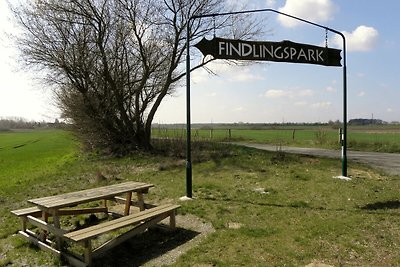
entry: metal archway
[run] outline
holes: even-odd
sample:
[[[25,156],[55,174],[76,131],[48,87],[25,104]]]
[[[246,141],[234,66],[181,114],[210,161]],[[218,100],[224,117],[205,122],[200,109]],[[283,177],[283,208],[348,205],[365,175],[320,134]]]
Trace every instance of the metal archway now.
[[[187,23],[187,34],[186,47],[187,51],[186,62],[186,109],[187,113],[186,146],[186,197],[192,198],[192,173],[191,150],[191,114],[190,110],[191,106],[190,97],[190,21],[201,18],[222,16],[252,13],[271,12],[291,18],[326,30],[334,33],[340,35],[343,41],[343,114],[343,129],[341,141],[342,147],[342,176],[347,176],[347,74],[346,51],[346,40],[344,34],[334,29],[291,15],[272,9],[259,9],[255,10],[251,10],[232,12],[198,15],[190,17]]]

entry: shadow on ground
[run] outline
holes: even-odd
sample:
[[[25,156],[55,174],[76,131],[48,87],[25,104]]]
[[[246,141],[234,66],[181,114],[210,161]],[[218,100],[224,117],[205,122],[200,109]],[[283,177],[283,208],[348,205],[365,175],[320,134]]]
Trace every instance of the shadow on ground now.
[[[368,204],[362,207],[361,208],[361,209],[368,210],[373,210],[392,209],[400,209],[400,201],[398,200],[390,200],[392,201],[379,202]]]
[[[201,233],[194,231],[181,228],[177,228],[173,231],[159,228],[152,228],[147,231],[125,242],[109,251],[101,257],[95,259],[94,266],[105,267],[113,267],[118,266],[131,267],[144,265],[144,264],[169,252],[193,239]]]

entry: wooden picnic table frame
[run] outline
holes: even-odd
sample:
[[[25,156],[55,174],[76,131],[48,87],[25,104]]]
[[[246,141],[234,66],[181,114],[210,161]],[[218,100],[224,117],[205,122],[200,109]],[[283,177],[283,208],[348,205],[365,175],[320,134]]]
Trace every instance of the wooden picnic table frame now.
[[[33,204],[46,213],[51,214],[62,209],[62,208],[71,207],[81,204],[99,200],[107,200],[126,193],[125,215],[129,214],[129,208],[131,204],[132,193],[135,192],[137,193],[139,208],[144,209],[144,205],[143,194],[148,192],[149,188],[153,187],[153,184],[144,183],[131,181],[123,183],[110,185],[106,186],[78,191],[46,197],[28,200],[28,203]]]
[[[101,212],[108,213],[107,200],[114,200],[115,197],[126,193],[124,216],[129,215],[130,207],[132,203],[132,196],[133,192],[136,192],[138,201],[137,200],[137,205],[141,211],[145,209],[144,199],[143,194],[148,193],[149,188],[155,186],[152,184],[131,181],[128,182],[89,189],[51,196],[28,200],[28,202],[37,206],[42,212],[42,220],[46,222],[49,216],[53,216],[53,226],[57,229],[61,229],[60,224],[60,216],[68,215],[88,214]],[[64,210],[62,209],[76,206],[80,204],[92,202],[99,200],[104,200],[104,207],[71,210],[71,209]],[[60,248],[60,241],[57,235],[57,248]]]
[[[147,183],[130,181],[122,183],[67,193],[51,196],[33,199],[28,200],[28,203],[35,205],[34,207],[13,211],[12,212],[23,220],[23,228],[21,234],[40,247],[73,260],[66,252],[62,250],[62,243],[65,235],[68,231],[61,228],[60,221],[60,217],[66,215],[73,215],[99,213],[109,213],[107,201],[116,201],[125,205],[122,217],[129,215],[131,206],[137,206],[140,211],[144,211],[147,207],[155,207],[144,203],[144,195],[155,185]],[[105,202],[103,207],[83,208],[73,208],[79,205],[101,200]],[[38,235],[26,228],[27,222],[37,227],[41,230],[41,234]],[[48,232],[53,233],[56,238],[56,248],[53,248],[50,241],[46,239]],[[132,201],[132,196],[136,192],[137,201]],[[53,217],[52,223],[47,222],[49,217]],[[77,266],[81,266],[78,260]]]

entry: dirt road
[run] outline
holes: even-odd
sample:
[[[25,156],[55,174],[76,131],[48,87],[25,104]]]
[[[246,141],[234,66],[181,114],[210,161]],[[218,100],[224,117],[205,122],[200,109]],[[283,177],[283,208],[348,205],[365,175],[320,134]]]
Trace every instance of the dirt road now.
[[[394,175],[400,175],[400,154],[390,153],[367,152],[353,151],[347,150],[348,161],[352,161],[364,163],[374,167],[382,169],[389,174]],[[306,148],[290,147],[282,146],[281,150],[288,153],[302,154],[306,155],[319,156],[331,158],[341,158],[341,150],[333,150],[314,148]],[[274,145],[260,144],[239,142],[234,144],[265,150],[272,151],[276,151],[280,148]]]

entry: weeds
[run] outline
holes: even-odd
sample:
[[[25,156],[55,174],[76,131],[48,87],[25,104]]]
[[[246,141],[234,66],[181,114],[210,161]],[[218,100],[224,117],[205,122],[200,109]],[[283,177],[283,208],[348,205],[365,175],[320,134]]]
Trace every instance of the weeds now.
[[[196,141],[191,144],[191,154],[193,163],[198,163],[206,161],[211,159],[218,164],[222,159],[231,155],[232,153],[231,149],[229,145],[223,144],[216,142]],[[154,139],[153,142],[154,149],[154,153],[165,156],[171,157],[182,160],[186,158],[186,141],[181,138],[164,138],[162,139]]]
[[[279,145],[276,152],[268,152],[247,148],[197,140],[193,144],[193,191],[194,201],[181,202],[180,214],[192,214],[213,225],[216,231],[199,242],[197,246],[182,255],[172,266],[268,266],[305,266],[316,260],[334,266],[400,266],[400,210],[398,190],[400,186],[400,178],[383,175],[369,168],[352,163],[348,173],[354,177],[352,181],[343,181],[331,178],[340,172],[340,162],[336,160],[286,154]],[[158,204],[164,201],[175,202],[185,193],[185,145],[184,138],[169,140],[154,140],[155,151],[118,159],[109,157],[85,156],[76,151],[58,149],[50,162],[46,153],[26,153],[29,146],[22,147],[20,157],[24,157],[24,163],[34,158],[42,164],[42,168],[29,166],[14,172],[9,168],[6,186],[1,187],[1,204],[0,266],[55,266],[59,264],[50,253],[32,249],[25,240],[15,235],[20,227],[20,221],[10,215],[10,210],[27,206],[26,199],[93,187],[100,183],[113,183],[123,180],[143,181],[156,184],[145,197],[146,202]],[[158,232],[144,234],[136,243],[126,242],[105,256],[104,266],[110,266],[123,258],[132,263],[144,263],[153,257],[168,252],[176,237],[175,233],[161,240]],[[89,222],[90,218],[83,217],[68,221],[71,228]],[[184,238],[192,233],[180,230],[179,235],[185,244],[190,238]],[[98,169],[108,179],[99,181],[95,178]],[[71,140],[63,141],[64,146],[69,148]],[[73,155],[63,159],[66,150]],[[46,164],[55,165],[49,169]]]
[[[274,155],[271,159],[271,163],[274,164],[282,163],[286,161],[286,156],[287,154],[282,150],[282,146],[281,143],[278,147],[277,145],[276,151]]]
[[[315,132],[315,136],[317,144],[322,144],[320,145],[327,143],[328,139],[327,133],[324,129],[320,128]]]

